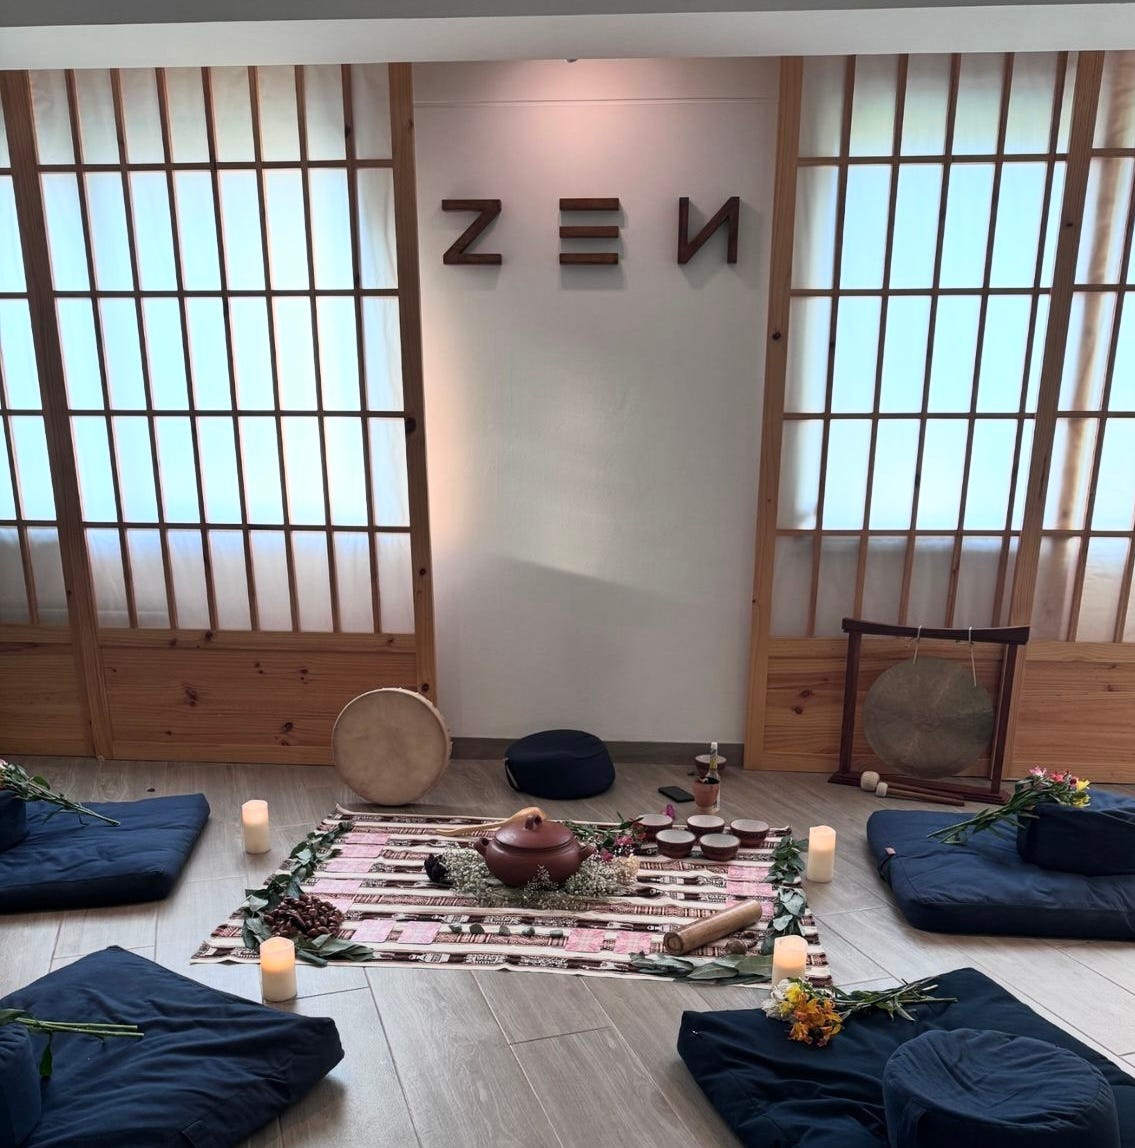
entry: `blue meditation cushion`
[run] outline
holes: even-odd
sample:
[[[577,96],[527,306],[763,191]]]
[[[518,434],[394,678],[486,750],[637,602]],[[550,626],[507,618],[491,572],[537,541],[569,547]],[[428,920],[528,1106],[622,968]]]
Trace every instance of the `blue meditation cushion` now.
[[[27,835],[27,822],[26,803],[10,791],[0,788],[0,853],[22,842]]]
[[[1090,805],[1079,808],[1048,802],[1037,805],[1034,817],[1018,818],[1017,848],[1023,860],[1043,868],[1094,876],[1135,874],[1135,799],[1108,793],[1093,794]]]
[[[1121,1148],[1135,1148],[1135,1079],[1112,1061],[1039,1015],[985,975],[973,969],[959,969],[936,977],[936,996],[956,1000],[912,1007],[913,1022],[892,1018],[877,1009],[857,1015],[824,1049],[789,1040],[787,1024],[767,1017],[761,1009],[731,1009],[709,1012],[686,1011],[682,1019],[677,1051],[706,1096],[745,1148],[888,1148],[883,1079],[887,1063],[902,1045],[933,1029],[986,1028],[1045,1041],[1095,1067],[1111,1085],[1118,1114]],[[1000,1139],[973,1137],[956,1140],[950,1148],[1001,1148]]]
[[[104,1042],[79,1034],[58,1034],[55,1038],[53,1075],[44,1090],[42,1117],[23,1148],[231,1148],[298,1101],[342,1059],[343,1052],[335,1024],[331,1019],[293,1014],[215,990],[123,949],[110,947],[57,970],[1,1000],[0,1007],[22,1008],[41,1018],[84,1019],[138,1025],[144,1032],[142,1039],[112,1038]],[[32,1039],[38,1053],[43,1037]]]
[[[956,1148],[964,1144],[995,1145],[999,1148],[1119,1148],[1120,1136],[1114,1095],[1110,1085],[1098,1069],[1072,1052],[1042,1040],[1000,1032],[965,1028],[948,1031],[928,1031],[901,1045],[888,1061],[882,1078],[889,1148]]]
[[[108,906],[163,899],[172,890],[209,816],[209,806],[203,794],[190,794],[130,802],[92,803],[89,807],[121,822],[116,827],[41,803],[30,803],[26,809],[28,836],[17,846],[0,853],[0,913],[8,913]]]
[[[577,799],[604,793],[615,781],[615,772],[613,762],[605,744],[595,735],[576,730],[548,730],[526,736],[508,747],[505,762],[506,778],[513,789],[533,796],[551,799]]]
[[[36,1057],[28,1030],[19,1023],[0,1024],[0,1148],[17,1148],[24,1143],[40,1119],[42,1106],[41,1084]]]
[[[1021,859],[1014,834],[990,831],[975,834],[963,845],[948,845],[927,835],[962,819],[957,812],[939,813],[918,811],[880,810],[868,817],[867,840],[881,877],[890,886],[899,909],[910,925],[932,932],[1124,940],[1135,940],[1135,875],[1090,876],[1039,867]],[[1115,795],[1100,793],[1093,798],[1103,809],[1116,800]]]

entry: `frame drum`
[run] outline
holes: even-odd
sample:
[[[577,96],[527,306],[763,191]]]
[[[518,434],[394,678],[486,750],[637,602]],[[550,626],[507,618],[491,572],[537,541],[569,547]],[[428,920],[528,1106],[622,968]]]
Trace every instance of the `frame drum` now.
[[[342,780],[368,802],[381,805],[402,805],[418,800],[438,781],[448,765],[451,747],[450,735],[442,715],[432,703],[414,691],[394,687],[373,690],[356,697],[345,706],[336,719],[332,735],[333,762]]]

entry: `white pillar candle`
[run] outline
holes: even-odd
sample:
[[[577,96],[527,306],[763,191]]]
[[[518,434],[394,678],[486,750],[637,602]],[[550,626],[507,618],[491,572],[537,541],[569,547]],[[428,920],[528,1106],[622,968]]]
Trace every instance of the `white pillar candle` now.
[[[286,1001],[295,998],[297,991],[294,942],[290,939],[282,937],[273,937],[261,942],[260,949],[261,989],[264,1001],[277,1002]]]
[[[810,827],[807,857],[806,877],[809,881],[820,882],[829,882],[833,880],[834,871],[836,840],[836,831],[830,826],[822,825]]]
[[[803,937],[795,935],[777,937],[774,942],[771,981],[772,986],[776,986],[783,980],[791,978],[802,978],[805,973],[807,958],[807,942]]]
[[[269,819],[267,802],[263,800],[249,800],[242,805],[242,825],[245,851],[251,854],[260,854],[270,851]]]

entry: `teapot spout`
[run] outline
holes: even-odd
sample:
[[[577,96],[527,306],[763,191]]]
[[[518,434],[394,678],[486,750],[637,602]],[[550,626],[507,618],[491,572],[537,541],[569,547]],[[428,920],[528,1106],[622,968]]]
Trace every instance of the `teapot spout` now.
[[[473,842],[473,849],[481,855],[484,856],[486,849],[490,843],[488,837],[482,836],[482,837]]]
[[[580,863],[588,859],[596,853],[597,848],[594,844],[588,843],[580,845],[579,856]]]

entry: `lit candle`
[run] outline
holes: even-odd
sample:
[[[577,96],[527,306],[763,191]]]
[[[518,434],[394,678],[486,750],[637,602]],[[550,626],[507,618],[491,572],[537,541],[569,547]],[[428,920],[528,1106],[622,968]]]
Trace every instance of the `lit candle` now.
[[[803,937],[795,935],[776,937],[774,942],[771,978],[771,984],[776,987],[783,979],[802,978],[805,972],[807,960],[807,942]]]
[[[806,877],[809,881],[820,882],[829,882],[833,880],[835,858],[836,832],[831,826],[822,825],[810,827],[807,857]]]
[[[263,800],[249,800],[242,805],[242,825],[245,851],[251,854],[258,854],[268,852],[270,848],[269,819],[267,802]]]
[[[260,943],[261,988],[264,1001],[277,1002],[286,1001],[295,998],[297,991],[294,942],[290,939],[282,937],[272,937]]]

